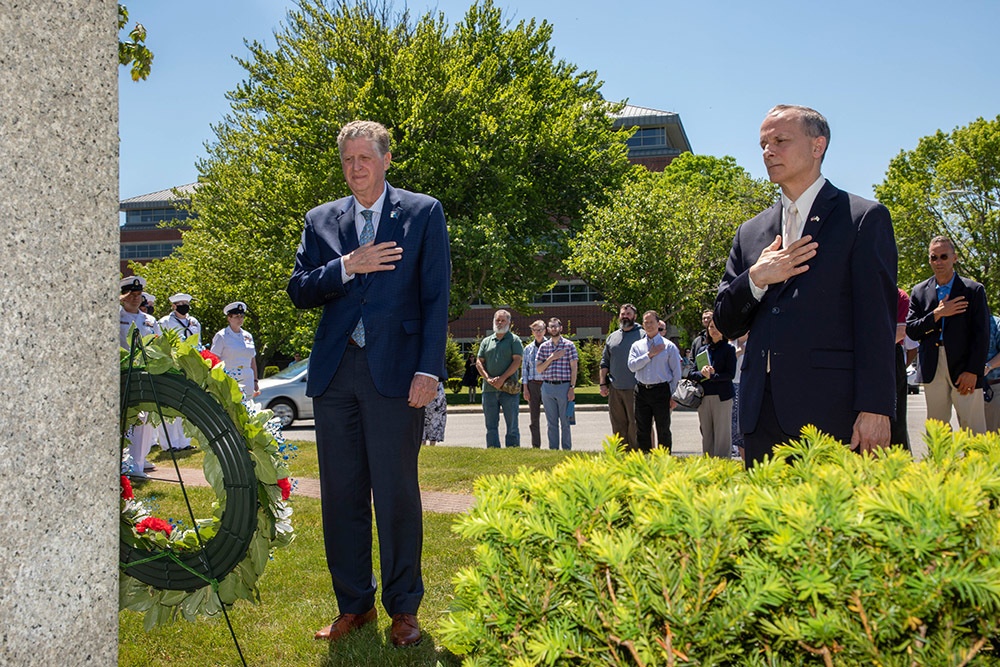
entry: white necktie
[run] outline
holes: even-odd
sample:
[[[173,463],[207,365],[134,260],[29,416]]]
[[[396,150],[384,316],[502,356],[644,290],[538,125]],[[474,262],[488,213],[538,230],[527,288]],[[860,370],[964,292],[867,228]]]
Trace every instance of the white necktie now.
[[[793,202],[786,210],[785,233],[783,245],[786,248],[801,237],[801,223],[799,213],[796,206]]]

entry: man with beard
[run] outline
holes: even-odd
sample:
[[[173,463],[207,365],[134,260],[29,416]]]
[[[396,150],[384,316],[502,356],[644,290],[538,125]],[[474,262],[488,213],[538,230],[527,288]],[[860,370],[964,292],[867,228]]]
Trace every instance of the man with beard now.
[[[562,441],[562,449],[570,450],[572,446],[571,427],[567,413],[569,402],[575,400],[575,386],[578,370],[578,352],[574,343],[563,338],[561,321],[554,317],[549,320],[548,329],[550,338],[540,346],[536,359],[536,368],[543,380],[542,398],[546,416],[549,448],[554,450],[560,448],[560,434]]]
[[[479,373],[484,379],[482,394],[483,411],[486,425],[486,443],[488,448],[499,448],[499,412],[503,411],[507,431],[505,441],[506,447],[519,447],[518,411],[521,391],[520,384],[516,382],[514,394],[504,390],[504,384],[517,373],[523,354],[523,347],[519,338],[510,333],[511,314],[505,310],[497,310],[494,316],[493,334],[484,339],[480,344],[476,364]]]
[[[636,324],[637,309],[631,304],[625,303],[619,309],[619,329],[609,334],[606,340],[600,364],[600,394],[608,399],[609,413],[612,429],[632,450],[636,445],[635,398],[636,375],[628,368],[628,357],[631,347],[642,335],[642,331]]]

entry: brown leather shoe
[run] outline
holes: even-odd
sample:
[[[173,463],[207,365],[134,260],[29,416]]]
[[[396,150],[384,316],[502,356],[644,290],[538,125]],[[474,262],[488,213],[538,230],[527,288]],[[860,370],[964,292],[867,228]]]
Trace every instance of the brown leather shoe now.
[[[392,644],[397,647],[407,647],[414,646],[420,643],[422,637],[416,616],[412,614],[402,613],[392,615],[392,623],[390,633],[390,639]]]
[[[315,633],[314,638],[317,640],[325,640],[333,642],[338,641],[353,631],[358,629],[376,620],[376,610],[374,606],[368,611],[362,614],[353,614],[345,613],[338,616],[332,624]]]

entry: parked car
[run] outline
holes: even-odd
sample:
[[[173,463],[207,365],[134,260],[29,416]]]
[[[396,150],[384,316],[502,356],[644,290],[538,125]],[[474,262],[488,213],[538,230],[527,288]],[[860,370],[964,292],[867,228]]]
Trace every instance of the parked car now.
[[[283,428],[289,426],[297,419],[313,419],[313,400],[305,394],[308,369],[308,358],[293,363],[279,373],[259,381],[260,394],[254,399],[264,407],[272,410],[280,420]]]
[[[920,389],[920,385],[922,381],[919,368],[919,363],[916,358],[906,369],[907,377],[907,390],[908,394],[919,394]]]

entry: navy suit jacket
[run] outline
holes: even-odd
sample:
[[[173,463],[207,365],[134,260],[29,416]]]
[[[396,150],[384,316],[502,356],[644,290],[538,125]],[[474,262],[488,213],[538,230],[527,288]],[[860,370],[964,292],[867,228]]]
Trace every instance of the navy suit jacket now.
[[[895,417],[895,355],[897,252],[888,210],[880,204],[839,190],[828,181],[821,189],[807,217],[802,231],[819,244],[806,272],[768,288],[759,303],[750,292],[749,271],[764,250],[782,230],[780,202],[738,227],[715,304],[715,324],[730,340],[749,332],[743,359],[739,403],[742,431],[753,432],[757,425],[770,356],[771,391],[778,422],[784,432],[797,435],[805,424],[812,424],[842,441],[849,442],[857,415],[862,411]]]
[[[918,355],[923,382],[930,383],[935,376],[939,356],[937,342],[941,337],[941,324],[944,323],[944,345],[949,366],[948,370],[953,386],[957,383],[958,376],[963,372],[973,373],[977,379],[976,387],[982,388],[984,368],[987,358],[990,334],[989,313],[984,286],[976,281],[963,278],[956,273],[951,292],[951,299],[964,295],[968,304],[967,310],[963,313],[934,321],[933,311],[939,303],[937,296],[936,280],[933,276],[915,286],[912,291],[906,329],[908,337],[920,343]]]
[[[346,283],[341,280],[341,258],[359,247],[355,218],[355,198],[351,196],[320,205],[307,213],[293,273],[286,290],[297,308],[324,307],[310,358],[307,392],[309,396],[321,396],[328,387],[342,359],[349,338],[360,317],[364,318],[367,360],[377,392],[388,397],[407,397],[414,373],[423,372],[442,379],[446,377],[445,358],[451,266],[447,227],[441,203],[432,197],[386,186],[387,190],[374,242],[395,241],[403,250],[394,270],[357,275]]]

